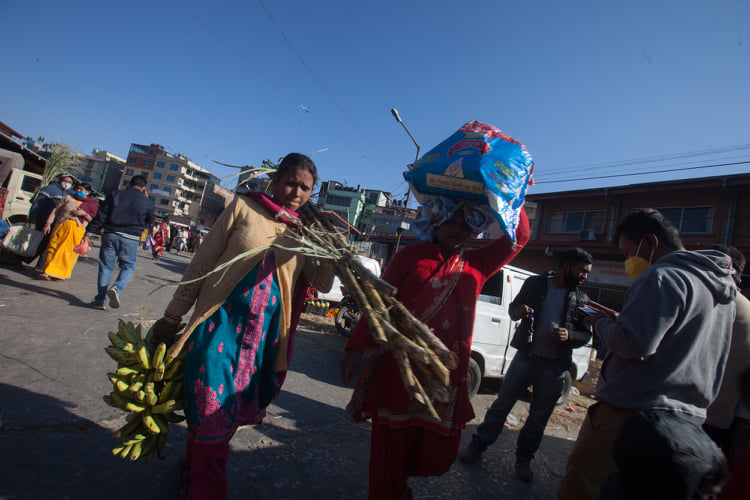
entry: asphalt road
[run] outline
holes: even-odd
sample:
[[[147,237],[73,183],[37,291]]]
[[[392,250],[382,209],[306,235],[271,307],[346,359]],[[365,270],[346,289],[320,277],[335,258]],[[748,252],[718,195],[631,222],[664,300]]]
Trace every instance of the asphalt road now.
[[[116,310],[97,311],[86,306],[95,296],[98,247],[94,247],[88,257],[79,261],[70,280],[51,282],[37,279],[32,268],[0,265],[0,469],[0,500],[42,499],[176,499],[176,464],[188,435],[184,424],[171,427],[165,460],[134,464],[109,453],[116,442],[110,434],[123,423],[124,414],[103,404],[102,397],[112,389],[105,375],[116,366],[103,350],[109,343],[106,333],[116,328],[117,320],[150,322],[160,317],[173,291],[169,287],[154,291],[159,283],[177,283],[191,256],[171,253],[155,264],[147,251],[140,250],[136,273],[121,297],[122,306]],[[239,429],[231,443],[228,472],[231,499],[366,499],[370,424],[356,424],[343,412],[352,390],[340,382],[339,361],[345,340],[306,314],[297,333],[291,368],[282,392],[269,409],[263,424]],[[530,484],[519,481],[512,472],[517,431],[526,415],[527,403],[519,402],[513,411],[512,423],[479,464],[470,466],[457,462],[445,476],[410,479],[416,499],[538,499],[553,498],[579,426],[560,408],[553,417],[533,467],[536,479]],[[491,403],[497,388],[488,383],[472,401],[479,418],[469,423],[463,437],[465,443]]]

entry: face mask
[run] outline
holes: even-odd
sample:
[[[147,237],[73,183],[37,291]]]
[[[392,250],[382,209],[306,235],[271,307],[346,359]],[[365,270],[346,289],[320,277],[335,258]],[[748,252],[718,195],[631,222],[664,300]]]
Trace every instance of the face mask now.
[[[651,265],[651,261],[653,257],[654,249],[651,253],[648,261],[638,255],[642,242],[642,238],[638,246],[635,256],[629,257],[625,260],[625,271],[626,275],[635,280]]]
[[[76,195],[83,198],[87,197],[87,193],[79,191],[71,191],[71,194]]]
[[[61,182],[61,187],[65,190],[71,189],[72,185],[71,183],[63,182],[62,184]]]

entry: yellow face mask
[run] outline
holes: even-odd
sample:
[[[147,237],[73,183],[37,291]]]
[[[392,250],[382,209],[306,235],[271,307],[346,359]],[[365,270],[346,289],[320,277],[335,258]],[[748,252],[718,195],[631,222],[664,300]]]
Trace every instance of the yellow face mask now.
[[[626,258],[625,263],[625,271],[626,275],[635,280],[651,265],[651,261],[653,257],[654,249],[651,253],[648,261],[645,259],[639,256],[640,246],[641,248],[642,240],[640,241],[635,255],[631,257]]]

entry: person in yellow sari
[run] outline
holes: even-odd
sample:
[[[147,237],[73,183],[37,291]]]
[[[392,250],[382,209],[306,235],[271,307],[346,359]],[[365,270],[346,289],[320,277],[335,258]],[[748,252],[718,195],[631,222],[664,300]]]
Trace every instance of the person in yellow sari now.
[[[44,258],[44,270],[39,278],[48,280],[55,279],[69,279],[79,256],[73,249],[84,239],[86,225],[96,214],[98,210],[98,204],[95,199],[87,197],[91,190],[91,185],[84,183],[76,183],[71,191],[63,198],[49,217],[43,229],[45,234],[52,233]]]

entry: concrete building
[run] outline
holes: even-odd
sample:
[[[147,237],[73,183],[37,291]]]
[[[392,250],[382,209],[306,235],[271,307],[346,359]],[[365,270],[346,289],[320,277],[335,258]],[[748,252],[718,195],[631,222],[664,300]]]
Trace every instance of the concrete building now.
[[[560,253],[570,247],[579,246],[592,253],[595,259],[592,272],[585,287],[593,300],[619,309],[625,290],[633,281],[624,274],[623,257],[612,238],[618,222],[631,211],[638,208],[657,208],[676,225],[686,249],[701,249],[717,243],[735,246],[750,259],[750,173],[683,180],[627,185],[614,187],[527,195],[527,202],[536,203],[536,212],[529,243],[514,261],[513,265],[538,272],[554,268]]]
[[[131,144],[124,172],[120,182],[120,187],[126,187],[134,175],[143,175],[147,180],[147,188],[155,203],[156,216],[168,215],[176,220],[189,220],[191,225],[197,225],[201,217],[201,204],[208,185],[218,186],[219,182],[218,178],[185,156],[168,152],[158,144],[145,145]],[[224,192],[210,187],[212,198],[202,219],[214,221],[207,214],[215,212],[216,208],[210,208],[220,199],[227,200]],[[219,192],[217,196],[212,195]]]
[[[78,177],[81,181],[90,183],[95,191],[105,195],[119,187],[121,178],[125,170],[126,160],[107,151],[93,149],[91,156],[77,155],[79,161],[81,174]]]

